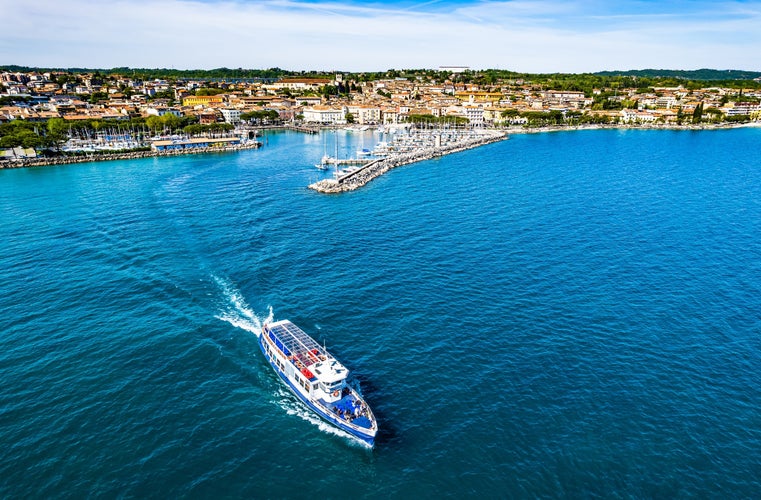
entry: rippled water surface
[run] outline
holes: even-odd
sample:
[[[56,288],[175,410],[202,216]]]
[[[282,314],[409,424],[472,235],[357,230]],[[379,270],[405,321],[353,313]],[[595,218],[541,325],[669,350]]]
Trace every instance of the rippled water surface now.
[[[274,133],[259,151],[0,171],[0,497],[350,497],[475,496],[500,497],[754,497],[761,491],[761,165],[761,128],[723,131],[586,131],[512,136],[508,141],[394,170],[355,193],[327,197],[304,188],[322,175],[313,166],[326,151],[370,147],[378,135]],[[275,319],[292,319],[350,367],[381,423],[376,448],[370,451],[313,417],[278,381],[258,351],[254,334],[271,309]]]

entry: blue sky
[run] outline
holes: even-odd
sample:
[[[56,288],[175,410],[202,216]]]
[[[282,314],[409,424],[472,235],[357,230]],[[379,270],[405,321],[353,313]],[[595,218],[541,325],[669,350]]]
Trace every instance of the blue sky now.
[[[638,0],[611,1],[597,0],[395,0],[363,2],[351,0],[43,0],[30,2],[0,0],[3,25],[0,35],[0,63],[50,67],[161,67],[185,69],[226,67],[259,68],[279,67],[292,70],[380,71],[392,68],[430,68],[459,65],[476,69],[495,68],[526,72],[585,72],[647,68],[694,69],[698,68],[761,70],[761,0],[736,1]]]

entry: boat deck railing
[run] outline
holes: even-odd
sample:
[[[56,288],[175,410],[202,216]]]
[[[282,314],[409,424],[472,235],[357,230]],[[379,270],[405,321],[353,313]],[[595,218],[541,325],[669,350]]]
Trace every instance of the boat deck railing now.
[[[298,363],[302,364],[307,368],[316,363],[327,359],[327,354],[319,344],[302,330],[294,324],[288,321],[284,321],[268,326],[268,332],[276,338],[282,346],[278,345],[281,350],[297,367],[302,368]]]
[[[349,392],[339,400],[334,403],[327,403],[322,400],[316,400],[316,403],[326,410],[342,420],[345,424],[349,424],[355,427],[365,429],[371,429],[375,428],[375,419],[369,407],[361,397],[353,390],[348,387],[344,389]],[[347,401],[347,396],[350,396]]]

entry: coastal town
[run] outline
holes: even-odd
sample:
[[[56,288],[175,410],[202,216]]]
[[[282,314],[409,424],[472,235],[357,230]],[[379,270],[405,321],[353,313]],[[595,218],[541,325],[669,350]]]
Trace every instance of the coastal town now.
[[[388,72],[382,75],[345,74],[287,75],[276,78],[140,78],[126,74],[61,71],[3,71],[0,75],[0,162],[5,165],[66,161],[76,155],[128,153],[148,155],[257,147],[256,135],[264,128],[285,127],[312,133],[322,127],[367,127],[412,125],[480,130],[508,130],[592,126],[665,127],[700,127],[757,122],[761,119],[761,92],[758,78],[747,81],[748,86],[723,87],[706,80],[701,86],[690,82],[666,85],[657,79],[644,80],[633,77],[598,80],[602,85],[585,88],[562,81],[493,77],[462,67],[442,67],[435,71]]]

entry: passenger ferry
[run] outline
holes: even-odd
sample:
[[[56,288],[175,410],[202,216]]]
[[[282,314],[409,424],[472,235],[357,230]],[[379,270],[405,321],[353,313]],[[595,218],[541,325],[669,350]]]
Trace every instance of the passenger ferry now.
[[[260,346],[265,356],[279,377],[286,383],[293,393],[323,419],[348,433],[372,446],[377,432],[377,422],[371,410],[359,393],[345,382],[350,371],[338,361],[305,332],[288,320],[283,320],[264,324],[259,339]]]

